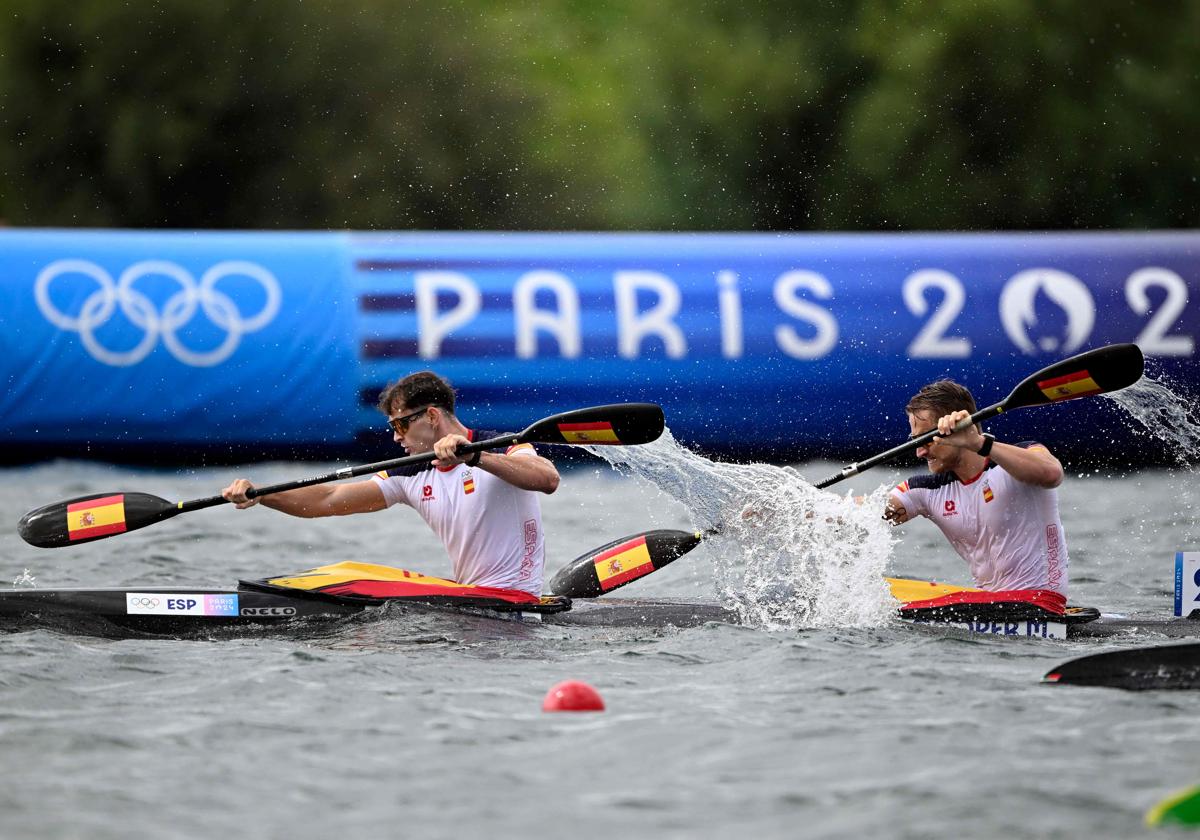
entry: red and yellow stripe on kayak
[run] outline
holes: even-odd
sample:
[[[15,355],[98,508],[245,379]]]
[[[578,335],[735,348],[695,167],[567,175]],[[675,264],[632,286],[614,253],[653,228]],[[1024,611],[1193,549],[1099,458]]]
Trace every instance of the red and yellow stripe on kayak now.
[[[361,562],[347,561],[316,568],[291,575],[267,579],[267,583],[277,586],[309,591],[319,590],[325,587],[363,579],[413,583],[425,586],[435,586],[447,589],[472,589],[476,587],[393,567]]]
[[[973,592],[984,591],[977,588],[936,583],[931,581],[899,578],[885,578],[891,591],[892,596],[901,603],[908,603],[927,600],[961,592]]]
[[[123,493],[69,504],[66,513],[68,537],[70,541],[99,537],[127,531],[125,508]]]

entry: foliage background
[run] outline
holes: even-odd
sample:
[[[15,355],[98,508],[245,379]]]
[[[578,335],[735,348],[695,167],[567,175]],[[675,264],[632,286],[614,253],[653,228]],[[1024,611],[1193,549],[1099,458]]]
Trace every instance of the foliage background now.
[[[649,3],[585,0],[516,4],[462,0],[264,0],[224,3],[207,0],[3,0],[0,20],[0,218],[12,225],[226,228],[705,230],[1059,229],[1196,227],[1200,219],[1200,4],[1166,0],[1154,4],[1016,0],[854,0],[782,4],[756,0]]]

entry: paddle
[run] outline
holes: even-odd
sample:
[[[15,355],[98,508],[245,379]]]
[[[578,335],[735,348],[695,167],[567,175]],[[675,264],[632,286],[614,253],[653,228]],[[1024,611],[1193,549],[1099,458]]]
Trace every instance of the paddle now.
[[[1144,360],[1141,350],[1135,344],[1117,344],[1095,349],[1059,362],[1027,377],[1001,402],[979,411],[958,425],[959,430],[1014,409],[1059,402],[1116,391],[1131,385],[1143,376]],[[652,531],[623,538],[579,557],[558,572],[550,582],[550,592],[576,598],[596,597],[646,575],[668,564],[694,548],[706,537],[719,532],[719,528],[704,532]],[[814,485],[822,489],[898,456],[911,452],[931,441],[938,431],[930,431],[866,460],[846,467],[838,473]]]
[[[1136,344],[1115,344],[1095,349],[1059,362],[1033,374],[1020,383],[1003,401],[978,411],[958,424],[955,430],[961,430],[1005,412],[1020,408],[1038,406],[1117,391],[1133,384],[1141,378],[1144,368],[1144,356]],[[936,428],[893,448],[860,462],[845,467],[838,473],[814,484],[822,489],[896,457],[912,452],[930,442],[938,433]]]
[[[549,594],[578,598],[594,598],[612,591],[669,564],[698,546],[704,539],[717,533],[716,529],[703,532],[688,532],[680,530],[658,529],[635,534],[610,542],[580,556],[559,570],[549,582]],[[972,588],[904,578],[885,578],[893,597],[903,603],[939,597],[953,593],[976,591]]]
[[[48,505],[29,512],[19,521],[18,530],[25,542],[37,547],[50,548],[79,544],[142,528],[180,514],[227,503],[221,495],[174,503],[149,494],[112,492],[94,494]],[[457,451],[462,455],[524,443],[614,445],[632,445],[648,443],[658,438],[664,429],[664,414],[659,406],[646,403],[626,403],[586,408],[554,415],[538,421],[519,433],[507,434],[461,446]],[[437,457],[432,451],[354,467],[347,467],[325,475],[252,489],[247,495],[253,498],[309,486],[432,461]]]
[[[1200,689],[1200,644],[1185,644],[1126,649],[1089,655],[1071,660],[1055,668],[1042,678],[1045,683],[1111,687],[1133,690],[1176,689]]]
[[[558,571],[550,582],[548,592],[553,595],[564,595],[571,598],[594,598],[642,577],[672,562],[693,549],[705,538],[717,531],[691,533],[678,530],[661,529],[639,533],[613,541],[580,556]]]

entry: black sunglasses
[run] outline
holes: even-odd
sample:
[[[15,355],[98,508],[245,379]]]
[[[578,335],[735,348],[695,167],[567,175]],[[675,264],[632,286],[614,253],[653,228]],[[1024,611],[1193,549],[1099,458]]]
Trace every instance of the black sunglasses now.
[[[425,406],[410,414],[400,417],[388,419],[388,425],[395,434],[403,436],[407,431],[412,421],[428,410],[429,406]]]

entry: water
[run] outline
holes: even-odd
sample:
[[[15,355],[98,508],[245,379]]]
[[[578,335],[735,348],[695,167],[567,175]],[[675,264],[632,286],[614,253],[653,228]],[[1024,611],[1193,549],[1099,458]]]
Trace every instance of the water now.
[[[1143,811],[1168,793],[1198,780],[1200,695],[1186,692],[1135,693],[1039,685],[1041,674],[1074,655],[1156,640],[1052,642],[954,638],[897,625],[877,610],[880,572],[965,582],[964,566],[926,521],[890,529],[877,520],[883,489],[919,468],[871,471],[822,494],[806,484],[841,465],[715,465],[673,449],[669,441],[622,461],[619,473],[603,462],[570,470],[544,507],[553,570],[584,550],[637,530],[732,524],[724,534],[619,594],[731,599],[750,626],[714,624],[688,629],[531,625],[408,609],[303,635],[215,641],[105,640],[39,630],[0,635],[0,837],[419,836],[727,837],[1139,836]],[[295,520],[270,511],[217,508],[88,545],[44,552],[23,545],[11,527],[0,533],[0,575],[45,587],[131,583],[217,585],[353,558],[446,574],[440,546],[415,515],[403,509],[334,520]],[[1190,506],[1180,501],[1195,477],[1187,468],[1082,475],[1069,465],[1060,500],[1071,552],[1072,601],[1112,611],[1168,613],[1175,551],[1200,548]],[[239,473],[264,483],[326,472],[325,465],[275,464],[168,474],[61,462],[0,472],[0,504],[14,519],[34,505],[86,493],[126,488],[182,500],[209,495]],[[586,679],[603,693],[609,710],[599,715],[549,715],[539,710],[546,689],[565,678]]]

